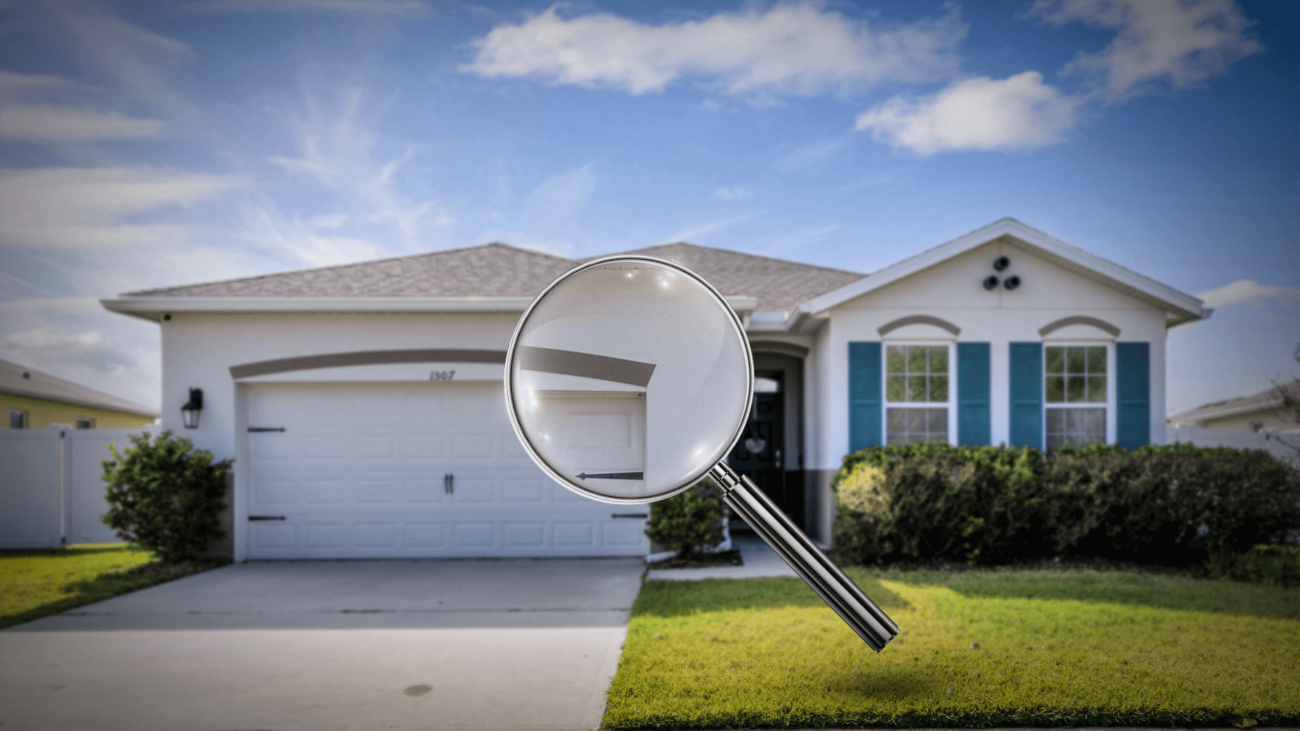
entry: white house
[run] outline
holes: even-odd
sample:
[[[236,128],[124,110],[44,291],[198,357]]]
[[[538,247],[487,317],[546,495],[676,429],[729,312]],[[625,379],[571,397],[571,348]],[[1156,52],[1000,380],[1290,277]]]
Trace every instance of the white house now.
[[[643,511],[589,501],[554,484],[528,460],[505,415],[501,368],[516,319],[545,285],[577,263],[560,257],[492,244],[345,266],[130,293],[102,303],[109,310],[158,322],[162,330],[164,427],[186,435],[221,458],[234,457],[233,535],[235,558],[638,555],[647,552]],[[1015,221],[1007,218],[870,275],[684,244],[658,246],[634,252],[677,261],[712,282],[742,316],[755,354],[756,403],[747,434],[731,458],[818,540],[827,541],[833,505],[829,484],[845,453],[872,444],[930,440],[967,444],[1023,444],[1041,448],[1096,439],[1131,447],[1164,441],[1166,330],[1211,314],[1200,301]],[[198,427],[182,429],[181,411],[194,387],[204,392]]]

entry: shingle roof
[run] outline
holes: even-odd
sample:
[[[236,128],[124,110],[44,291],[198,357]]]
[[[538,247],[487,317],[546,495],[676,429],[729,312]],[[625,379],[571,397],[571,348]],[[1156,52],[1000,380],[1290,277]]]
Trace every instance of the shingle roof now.
[[[1300,378],[1289,383],[1281,384],[1252,395],[1210,403],[1169,417],[1168,422],[1175,424],[1190,424],[1208,419],[1220,418],[1277,408],[1283,404],[1283,388],[1291,393],[1300,395]]]
[[[345,265],[199,284],[131,292],[130,296],[223,297],[449,297],[472,296],[490,297],[535,296],[548,284],[576,264],[570,259],[496,243],[480,246],[420,254]]]
[[[126,293],[130,296],[217,297],[533,297],[557,277],[580,262],[498,243],[486,245],[331,267]],[[701,275],[724,295],[757,297],[759,311],[787,311],[794,305],[858,279],[862,274],[684,243],[678,243],[620,252],[653,256],[677,262]]]
[[[861,273],[822,267],[738,252],[683,243],[674,243],[618,253],[652,256],[675,262],[697,273],[726,296],[752,296],[758,299],[756,312],[787,311],[800,303],[864,277]]]
[[[4,360],[0,360],[0,393],[4,393],[152,417],[159,417],[159,413],[153,409],[59,378]]]

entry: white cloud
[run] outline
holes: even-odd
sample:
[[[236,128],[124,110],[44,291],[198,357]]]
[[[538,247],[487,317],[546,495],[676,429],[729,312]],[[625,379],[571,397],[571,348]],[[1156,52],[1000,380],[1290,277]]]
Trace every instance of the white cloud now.
[[[378,15],[412,15],[425,13],[428,9],[424,4],[415,0],[206,0],[199,3],[190,3],[186,8],[198,12],[225,13],[288,13],[327,12]]]
[[[173,206],[188,207],[211,198],[235,185],[236,181],[228,177],[149,168],[48,168],[0,171],[0,244],[9,247],[31,247],[73,249],[169,242],[178,244],[182,230],[173,224],[128,222],[131,216]]]
[[[1235,304],[1260,304],[1267,298],[1300,303],[1300,288],[1268,285],[1262,285],[1253,280],[1237,280],[1222,287],[1196,295],[1209,307],[1217,308]]]
[[[951,150],[1020,150],[1037,148],[1061,142],[1087,109],[1093,110],[1152,90],[1157,81],[1166,80],[1175,90],[1226,72],[1230,64],[1262,49],[1248,34],[1251,24],[1231,0],[1038,0],[1029,13],[1058,25],[1076,21],[1117,31],[1113,42],[1097,53],[1081,53],[1062,70],[1064,75],[1081,74],[1090,77],[1091,87],[1069,94],[1044,81],[1040,73],[1031,70],[1000,80],[977,78],[961,80],[932,95],[918,99],[899,96],[870,109],[857,117],[857,130],[870,131],[877,140],[924,155]]]
[[[1043,81],[1040,73],[1029,71],[1000,81],[982,77],[960,81],[932,95],[914,99],[897,97],[867,111],[857,117],[856,128],[872,132],[875,139],[925,155],[950,150],[1031,149],[1057,143],[1075,122],[1077,102]]]
[[[305,219],[292,219],[284,217],[272,203],[259,204],[246,203],[240,206],[241,221],[238,236],[261,249],[277,252],[291,257],[304,267],[322,267],[376,259],[392,254],[381,245],[362,237],[323,233],[341,228],[346,221],[345,217],[321,216]]]
[[[106,371],[121,367],[128,367],[134,364],[126,355],[105,345],[103,336],[99,332],[90,331],[67,335],[60,335],[46,328],[13,333],[4,338],[4,346],[7,353],[14,353],[17,362],[78,362]]]
[[[63,142],[154,137],[163,129],[163,122],[156,120],[134,118],[111,111],[100,111],[89,108],[50,104],[43,100],[31,98],[43,92],[66,92],[71,85],[62,79],[50,76],[17,74],[0,70],[0,140],[18,140]]]
[[[564,19],[555,6],[520,23],[499,25],[475,42],[478,52],[474,61],[461,69],[486,77],[541,77],[560,84],[621,90],[636,94],[660,90],[683,77],[699,77],[731,93],[773,93],[813,94],[865,88],[882,81],[921,81],[947,77],[957,66],[956,46],[967,30],[955,10],[943,18],[877,28],[825,8],[818,2],[780,4],[763,12],[719,13],[703,20],[651,26],[602,12]]]
[[[748,197],[752,195],[752,190],[743,186],[735,186],[733,187],[722,187],[716,188],[713,192],[714,195],[725,200],[735,200]]]
[[[1093,53],[1080,53],[1064,71],[1099,75],[1103,94],[1112,101],[1145,91],[1154,82],[1166,80],[1175,90],[1224,73],[1233,62],[1262,50],[1262,45],[1247,35],[1253,23],[1246,18],[1232,0],[1038,0],[1030,12],[1058,26],[1075,21],[1118,31],[1115,39],[1103,50]]]

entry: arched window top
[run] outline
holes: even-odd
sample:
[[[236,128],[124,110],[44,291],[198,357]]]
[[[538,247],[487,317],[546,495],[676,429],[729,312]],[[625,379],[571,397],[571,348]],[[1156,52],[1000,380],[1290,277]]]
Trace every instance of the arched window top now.
[[[1052,322],[1038,330],[1040,336],[1046,337],[1052,333],[1066,327],[1081,325],[1098,329],[1114,337],[1118,337],[1121,331],[1118,327],[1097,318],[1086,316],[1069,316]]]
[[[947,332],[955,337],[960,335],[962,329],[950,322],[937,317],[926,315],[913,315],[894,320],[878,328],[878,332],[882,337],[891,332],[910,325],[926,325],[938,328]]]

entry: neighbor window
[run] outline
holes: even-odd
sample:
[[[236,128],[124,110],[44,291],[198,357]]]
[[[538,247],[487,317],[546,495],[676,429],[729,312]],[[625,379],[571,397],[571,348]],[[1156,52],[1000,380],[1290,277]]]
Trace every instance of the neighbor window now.
[[[1046,450],[1051,452],[1069,445],[1079,446],[1092,442],[1106,443],[1108,384],[1106,346],[1047,346],[1045,352]]]
[[[926,442],[949,442],[950,385],[949,345],[888,345],[886,352],[886,424],[887,444],[910,444]]]
[[[94,420],[89,418],[77,418],[75,424],[75,429],[94,429]]]
[[[27,426],[27,415],[25,411],[21,410],[11,410],[9,426],[10,429],[25,429]]]

